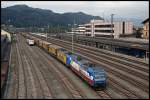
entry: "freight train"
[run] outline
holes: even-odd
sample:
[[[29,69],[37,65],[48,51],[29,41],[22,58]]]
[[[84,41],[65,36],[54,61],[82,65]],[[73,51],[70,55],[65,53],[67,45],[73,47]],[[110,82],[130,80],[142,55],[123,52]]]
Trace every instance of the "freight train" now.
[[[51,55],[58,59],[61,62],[66,66],[72,70],[73,72],[79,76],[91,86],[91,87],[96,88],[100,88],[100,87],[104,88],[106,87],[106,83],[107,77],[105,70],[103,69],[99,66],[97,66],[93,63],[83,58],[82,57],[72,53],[61,47],[48,42],[42,40],[38,38],[31,36],[30,35],[30,39],[33,39],[34,40],[36,45],[43,49]]]

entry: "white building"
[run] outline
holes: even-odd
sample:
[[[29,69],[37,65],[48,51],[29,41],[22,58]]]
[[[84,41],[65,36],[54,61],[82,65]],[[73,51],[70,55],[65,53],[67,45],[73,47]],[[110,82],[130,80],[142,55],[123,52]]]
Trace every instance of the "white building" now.
[[[76,28],[72,28],[72,32],[79,34],[85,34],[85,26],[84,25],[80,25]]]
[[[76,31],[81,33],[79,34],[84,34],[92,36],[101,35],[112,35],[116,38],[119,37],[120,34],[127,34],[125,35],[130,34],[134,33],[133,32],[133,24],[134,23],[125,21],[121,22],[113,22],[113,26],[111,23],[112,22],[104,22],[104,20],[91,20],[91,22],[83,25],[82,24],[82,28],[80,28],[80,26],[76,29],[79,31]]]

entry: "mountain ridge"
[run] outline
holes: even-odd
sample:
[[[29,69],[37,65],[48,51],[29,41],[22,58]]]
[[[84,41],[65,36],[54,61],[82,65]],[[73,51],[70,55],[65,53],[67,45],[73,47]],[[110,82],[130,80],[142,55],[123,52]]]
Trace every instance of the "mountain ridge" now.
[[[102,18],[98,16],[94,16],[87,14],[86,14],[82,12],[77,12],[75,13],[71,12],[71,13],[69,12],[61,14],[60,13],[56,13],[51,10],[37,8],[33,8],[26,5],[16,5],[8,7],[4,8],[1,8],[1,24],[5,24],[12,25],[16,27],[32,27],[34,26],[41,27],[49,25],[56,26],[60,25],[61,26],[67,26],[69,24],[73,24],[75,19],[76,24],[83,24],[87,23],[92,19],[102,19]]]

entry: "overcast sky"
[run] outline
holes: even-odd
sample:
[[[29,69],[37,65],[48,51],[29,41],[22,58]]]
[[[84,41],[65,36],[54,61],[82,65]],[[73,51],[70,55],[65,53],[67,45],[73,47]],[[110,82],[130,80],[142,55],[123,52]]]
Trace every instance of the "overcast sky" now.
[[[2,8],[15,5],[18,4],[25,4],[31,7],[36,8],[48,9],[53,11],[54,12],[58,13],[73,12],[79,12],[79,11],[83,12],[87,14],[99,16],[103,17],[103,16],[108,18],[109,16],[110,18],[110,14],[114,13],[116,15],[113,17],[128,18],[137,18],[145,20],[145,19],[149,17],[149,1],[1,1],[1,6]]]

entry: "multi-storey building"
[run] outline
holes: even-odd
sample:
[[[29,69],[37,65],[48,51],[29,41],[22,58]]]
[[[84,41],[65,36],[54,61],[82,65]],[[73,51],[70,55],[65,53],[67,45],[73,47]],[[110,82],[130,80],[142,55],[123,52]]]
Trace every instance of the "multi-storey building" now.
[[[108,22],[104,22],[104,20],[91,20],[91,22],[83,25],[85,30],[83,33],[84,34],[92,36],[101,35],[111,35],[115,37],[117,37],[121,34],[126,34],[124,35],[131,34],[133,33],[133,24],[134,23],[125,21],[121,22],[112,22],[114,23]],[[77,29],[81,30],[80,29],[79,26]]]
[[[143,27],[143,38],[148,39],[149,39],[149,18],[147,18],[147,19],[143,21],[144,26]]]
[[[76,28],[72,28],[72,32],[79,34],[85,34],[85,26],[84,25],[80,25]]]

